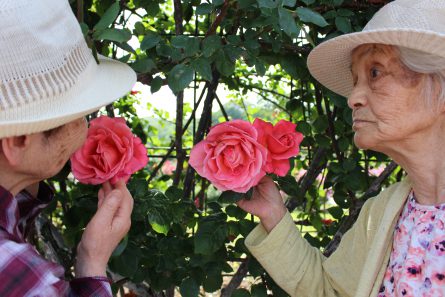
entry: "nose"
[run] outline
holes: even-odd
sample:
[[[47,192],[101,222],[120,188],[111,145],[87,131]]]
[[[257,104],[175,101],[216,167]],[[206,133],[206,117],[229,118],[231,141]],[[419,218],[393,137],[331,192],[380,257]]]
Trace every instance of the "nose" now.
[[[348,101],[348,106],[353,110],[366,105],[367,101],[367,96],[366,91],[364,87],[357,84],[358,85],[355,85],[351,93],[348,98],[347,103]]]

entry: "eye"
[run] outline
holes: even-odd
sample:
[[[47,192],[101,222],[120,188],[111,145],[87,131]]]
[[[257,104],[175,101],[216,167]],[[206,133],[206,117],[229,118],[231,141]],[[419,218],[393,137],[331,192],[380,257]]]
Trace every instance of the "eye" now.
[[[377,78],[380,73],[380,72],[376,67],[372,67],[370,70],[370,77],[373,78]]]

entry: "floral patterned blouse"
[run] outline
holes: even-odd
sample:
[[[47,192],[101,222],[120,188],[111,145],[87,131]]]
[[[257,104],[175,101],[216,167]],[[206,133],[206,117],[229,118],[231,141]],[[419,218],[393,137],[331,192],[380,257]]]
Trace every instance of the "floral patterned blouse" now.
[[[437,206],[431,205],[420,205],[416,202],[413,190],[409,195],[408,200],[400,217],[395,229],[393,247],[388,265],[378,297],[400,296],[419,297],[433,297],[445,296],[445,203]]]

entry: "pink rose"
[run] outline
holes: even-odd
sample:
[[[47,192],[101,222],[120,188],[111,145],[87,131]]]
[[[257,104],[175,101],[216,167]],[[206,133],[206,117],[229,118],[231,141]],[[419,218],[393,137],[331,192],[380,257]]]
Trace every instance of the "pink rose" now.
[[[268,157],[265,169],[266,173],[273,173],[279,176],[285,176],[290,168],[289,158],[296,156],[299,152],[299,145],[303,139],[303,135],[295,130],[297,125],[285,120],[281,120],[274,126],[270,123],[257,118],[256,118],[253,125],[258,132],[258,142],[267,148],[268,152]]]
[[[101,184],[108,180],[113,184],[119,180],[129,181],[131,174],[143,168],[148,163],[147,150],[139,138],[134,136],[123,118],[111,118],[102,116],[91,121],[86,141],[82,147],[74,153],[71,159],[71,166],[74,176],[81,182],[87,184]]]
[[[263,168],[267,158],[267,151],[262,145],[257,142],[257,131],[249,122],[242,120],[233,120],[233,121],[222,123],[212,127],[206,139],[200,142],[192,148],[190,155],[189,163],[197,172],[201,176],[206,178],[217,188],[222,191],[230,190],[241,193],[245,193],[253,186],[257,185],[260,179],[266,174]]]

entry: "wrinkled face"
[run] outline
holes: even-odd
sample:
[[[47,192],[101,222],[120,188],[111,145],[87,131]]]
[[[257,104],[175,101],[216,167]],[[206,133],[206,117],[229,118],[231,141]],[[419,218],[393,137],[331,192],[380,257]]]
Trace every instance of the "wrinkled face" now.
[[[71,156],[85,141],[87,133],[87,124],[85,118],[80,118],[53,130],[45,135],[45,132],[38,134],[40,144],[35,146],[34,161],[36,170],[35,173],[40,179],[45,179],[56,175],[63,167]],[[38,153],[41,157],[37,158]]]
[[[348,100],[348,105],[353,111],[353,128],[355,132],[354,141],[359,148],[370,149],[386,153],[396,150],[407,141],[416,139],[433,125],[439,114],[438,109],[427,106],[426,100],[422,98],[422,90],[426,76],[412,71],[405,67],[400,61],[398,52],[393,46],[377,44],[366,44],[356,48],[352,54],[352,72],[354,83],[354,88]]]

